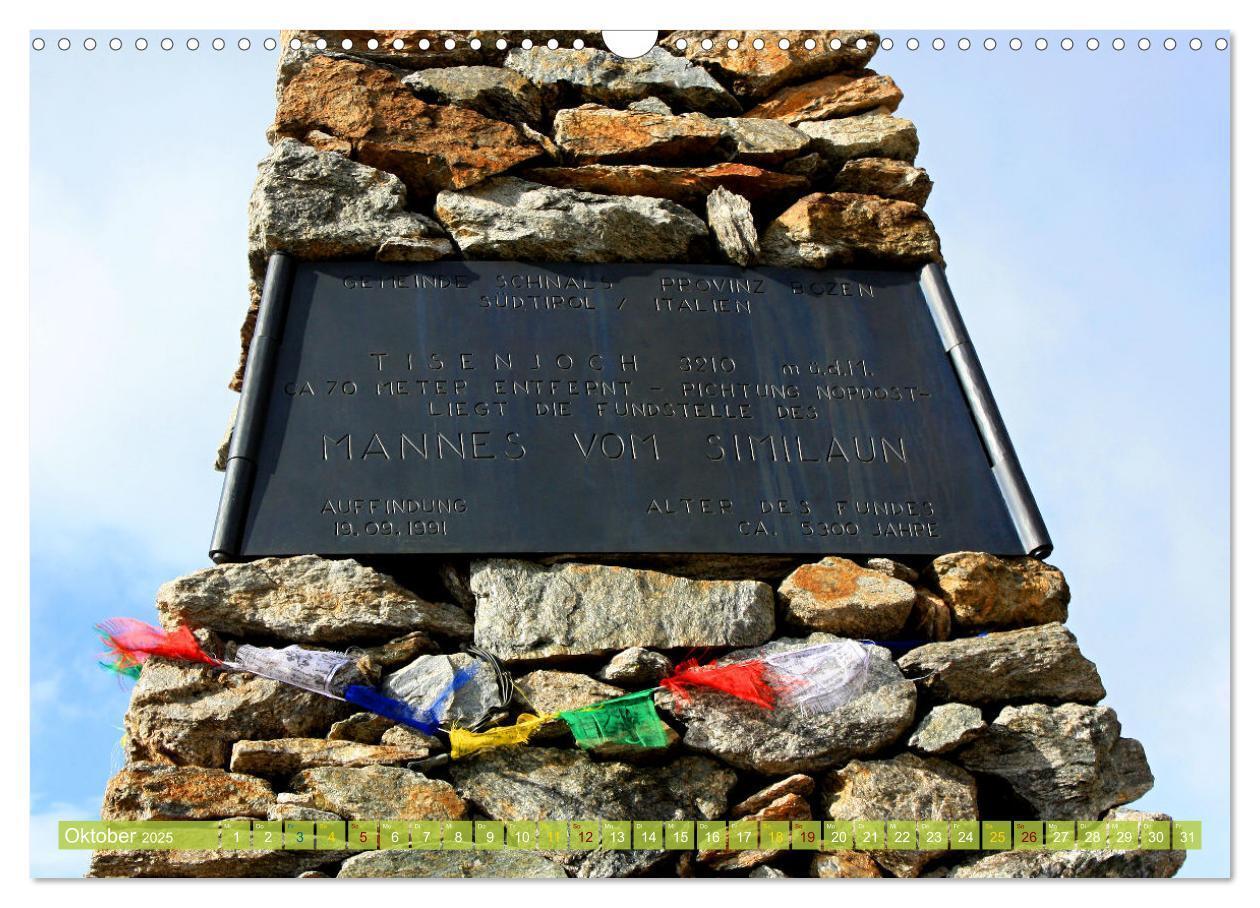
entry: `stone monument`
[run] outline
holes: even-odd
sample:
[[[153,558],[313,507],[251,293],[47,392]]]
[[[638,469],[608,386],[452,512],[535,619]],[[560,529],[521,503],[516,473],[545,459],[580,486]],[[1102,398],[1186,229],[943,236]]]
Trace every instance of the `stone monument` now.
[[[252,643],[359,649],[387,685],[417,684],[423,659],[473,641],[513,671],[522,699],[540,713],[574,708],[653,685],[681,659],[779,652],[842,637],[877,641],[861,695],[823,715],[772,712],[701,691],[685,702],[657,700],[669,727],[669,747],[637,754],[580,751],[561,734],[440,765],[445,742],[270,679],[157,660],[145,665],[126,716],[126,766],[108,782],[103,819],[408,820],[498,819],[1026,820],[1162,819],[1124,808],[1154,785],[1141,744],[1123,735],[1098,673],[1066,626],[1070,590],[1060,570],[1028,554],[946,551],[894,559],[846,548],[841,536],[833,548],[734,554],[640,547],[593,557],[533,549],[526,560],[492,545],[436,555],[325,557],[305,551],[203,567],[160,587],[156,602],[164,625],[189,625],[211,649]],[[925,210],[933,181],[914,163],[920,142],[914,124],[896,113],[903,94],[891,78],[869,69],[879,36],[867,31],[665,33],[646,56],[626,60],[604,50],[598,32],[295,31],[283,35],[271,145],[249,199],[248,259],[251,296],[233,388],[242,388],[269,260],[277,252],[299,262],[381,262],[385,273],[440,273],[431,263],[651,264],[914,272],[944,263],[939,238]],[[1172,876],[1185,858],[1179,850],[1023,851],[387,851],[278,851],[97,851],[91,876],[514,876],[1013,877]]]

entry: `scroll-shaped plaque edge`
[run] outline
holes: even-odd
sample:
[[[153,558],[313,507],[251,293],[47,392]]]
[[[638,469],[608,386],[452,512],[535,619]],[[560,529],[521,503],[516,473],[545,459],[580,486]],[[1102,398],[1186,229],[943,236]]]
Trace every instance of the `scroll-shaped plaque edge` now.
[[[238,559],[257,465],[257,453],[264,429],[269,393],[289,302],[294,269],[294,259],[285,252],[273,252],[268,261],[254,333],[249,348],[237,417],[234,425],[225,467],[225,476],[209,554],[212,561],[218,564]]]
[[[1019,461],[989,384],[943,271],[939,265],[932,263],[924,266],[920,274],[921,287],[990,464],[995,479],[1022,545],[1029,556],[1044,560],[1054,549],[1048,530]]]

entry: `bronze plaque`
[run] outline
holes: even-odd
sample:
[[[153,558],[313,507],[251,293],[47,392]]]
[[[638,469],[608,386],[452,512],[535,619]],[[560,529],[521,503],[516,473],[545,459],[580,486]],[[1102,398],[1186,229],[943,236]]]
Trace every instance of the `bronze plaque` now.
[[[961,550],[1045,556],[1051,545],[941,271],[806,271],[708,266],[442,262],[422,265],[367,262],[300,263],[278,253],[270,264],[211,552],[216,561],[305,553],[339,556],[441,553],[757,553],[929,555]]]

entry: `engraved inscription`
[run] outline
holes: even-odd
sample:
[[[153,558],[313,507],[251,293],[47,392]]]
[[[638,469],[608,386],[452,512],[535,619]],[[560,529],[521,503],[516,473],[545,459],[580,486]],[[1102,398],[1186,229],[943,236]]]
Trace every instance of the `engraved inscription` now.
[[[1017,552],[1018,540],[916,277],[908,273],[753,271],[717,266],[540,266],[499,263],[380,264],[359,262],[300,265],[290,294],[286,324],[267,394],[268,412],[243,554],[295,551],[338,553],[478,552],[755,552],[932,554],[968,547]]]

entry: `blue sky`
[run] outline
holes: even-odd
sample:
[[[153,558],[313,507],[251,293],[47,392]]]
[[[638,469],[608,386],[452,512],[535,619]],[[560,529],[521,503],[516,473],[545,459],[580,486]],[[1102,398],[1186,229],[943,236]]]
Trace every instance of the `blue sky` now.
[[[935,186],[928,208],[942,236],[948,275],[1057,546],[1073,595],[1069,625],[1097,664],[1127,734],[1142,739],[1158,782],[1139,804],[1180,818],[1203,819],[1208,847],[1188,860],[1184,875],[1229,873],[1229,52],[919,48],[874,59],[903,89]],[[97,669],[92,623],[114,613],[148,617],[161,582],[203,566],[221,478],[210,468],[234,395],[226,389],[245,305],[245,206],[273,106],[274,56],[261,33],[198,33],[199,51],[131,48],[137,33],[117,32],[126,48],[31,52],[31,701],[32,871],[41,875],[79,875],[84,855],[53,849],[55,820],[95,816],[105,781],[121,762],[118,740],[128,691]]]

